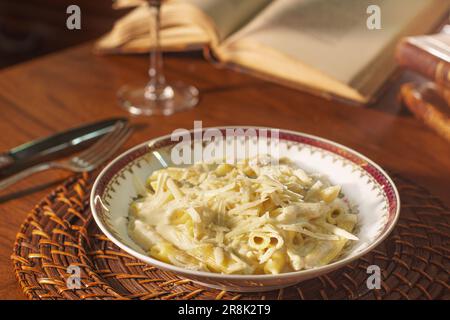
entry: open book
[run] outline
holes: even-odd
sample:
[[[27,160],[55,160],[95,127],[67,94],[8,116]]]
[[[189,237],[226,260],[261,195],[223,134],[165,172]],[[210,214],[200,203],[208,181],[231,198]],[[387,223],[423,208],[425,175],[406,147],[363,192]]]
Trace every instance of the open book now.
[[[362,104],[370,102],[395,69],[394,51],[396,42],[402,37],[429,32],[438,26],[449,10],[449,0],[171,0],[163,2],[161,17],[161,45],[164,50],[186,50],[204,48],[207,55],[224,64],[236,66],[272,80],[311,91],[329,97],[339,97]],[[150,40],[149,20],[152,14],[143,0],[118,0],[115,5],[120,8],[135,5],[140,5],[116,23],[112,31],[99,40],[96,48],[98,52],[107,53],[114,52],[127,53],[148,51],[151,45]],[[378,5],[381,13],[381,29],[370,30],[367,26],[368,5]]]

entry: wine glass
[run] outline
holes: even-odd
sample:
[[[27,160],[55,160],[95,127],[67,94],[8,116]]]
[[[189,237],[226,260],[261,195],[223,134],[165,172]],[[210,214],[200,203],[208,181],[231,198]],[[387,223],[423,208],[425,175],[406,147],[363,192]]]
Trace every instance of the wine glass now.
[[[118,93],[119,101],[120,105],[134,115],[170,115],[176,112],[194,107],[198,102],[199,92],[195,87],[178,82],[174,83],[168,83],[165,78],[163,71],[163,60],[162,53],[160,49],[160,24],[161,0],[146,0],[152,13],[150,29],[151,41],[152,46],[150,50],[150,65],[148,73],[150,78],[148,83],[144,86],[137,87],[127,86],[122,87]]]

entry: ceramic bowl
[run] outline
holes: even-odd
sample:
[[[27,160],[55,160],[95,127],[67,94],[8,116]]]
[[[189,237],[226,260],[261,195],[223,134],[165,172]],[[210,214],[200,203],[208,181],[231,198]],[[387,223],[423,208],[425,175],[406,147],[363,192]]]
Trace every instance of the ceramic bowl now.
[[[172,139],[170,135],[157,138],[141,144],[123,153],[108,164],[98,176],[93,186],[90,200],[93,217],[104,234],[119,247],[131,255],[151,265],[212,288],[245,292],[267,291],[292,285],[311,278],[319,276],[337,269],[368,253],[387,237],[394,227],[399,216],[400,202],[398,192],[391,178],[378,165],[359,153],[339,144],[318,137],[297,132],[279,129],[278,152],[280,156],[289,158],[309,173],[319,173],[325,175],[332,183],[341,185],[343,194],[355,206],[358,216],[356,234],[359,240],[353,242],[337,260],[327,265],[311,269],[274,275],[230,275],[190,270],[168,264],[150,257],[129,237],[127,230],[129,205],[143,187],[145,180],[153,171],[168,165],[174,165],[172,159],[172,150],[179,142]],[[265,145],[272,138],[266,138],[261,134],[268,129],[251,127],[220,127],[215,130],[224,134],[227,130],[239,129],[243,131],[251,129],[258,135],[249,143]],[[194,140],[194,131],[186,133]],[[190,143],[188,148],[194,148],[194,144]],[[236,133],[236,141],[240,140]],[[203,128],[203,134],[207,128]]]

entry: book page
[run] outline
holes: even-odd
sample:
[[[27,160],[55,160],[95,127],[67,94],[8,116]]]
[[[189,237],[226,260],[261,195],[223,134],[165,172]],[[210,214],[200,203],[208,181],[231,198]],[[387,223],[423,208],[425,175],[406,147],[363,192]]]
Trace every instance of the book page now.
[[[211,18],[215,25],[218,33],[218,38],[220,42],[231,34],[238,30],[250,21],[260,11],[274,0],[186,0],[186,2],[190,3],[198,8]]]
[[[407,25],[415,22],[417,24],[426,23],[422,20],[414,21],[418,14],[437,6],[448,5],[448,0],[311,0],[278,0],[273,2],[268,6],[255,18],[241,30],[225,41],[224,47],[231,47],[241,41],[246,42],[247,48],[249,43],[256,44],[256,48],[266,47],[279,52],[290,58],[301,62],[343,83],[352,84],[359,77],[359,82],[368,75],[364,73],[374,61],[379,61],[380,57],[388,57],[393,69],[394,63],[392,53],[387,49],[394,46],[399,37],[403,36]],[[366,24],[368,16],[367,7],[372,4],[377,4],[381,9],[381,30],[369,30]],[[393,70],[384,70],[388,72]]]
[[[448,24],[447,29],[447,33],[445,28],[442,33],[424,36],[420,36],[412,37],[408,38],[408,42],[412,44],[430,54],[449,63],[450,63],[450,27]]]

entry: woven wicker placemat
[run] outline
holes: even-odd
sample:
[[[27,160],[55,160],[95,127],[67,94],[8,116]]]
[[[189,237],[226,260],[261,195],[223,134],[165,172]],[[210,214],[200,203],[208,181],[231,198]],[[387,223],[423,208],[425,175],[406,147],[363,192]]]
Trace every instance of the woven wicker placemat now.
[[[449,276],[450,212],[439,199],[435,198],[425,189],[399,176],[394,176],[402,201],[401,216],[397,226],[388,239],[367,255],[355,262],[327,275],[303,282],[295,286],[276,291],[253,294],[242,294],[209,289],[140,262],[118,248],[103,235],[96,226],[89,211],[89,192],[93,177],[85,174],[73,177],[49,195],[31,211],[18,233],[12,256],[15,273],[24,293],[31,299],[446,299],[450,299]],[[368,290],[366,282],[368,277],[367,270],[368,265],[378,265],[382,272],[381,290]],[[66,280],[71,275],[66,271],[69,265],[81,267],[81,289],[68,289]]]

